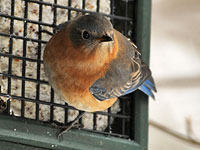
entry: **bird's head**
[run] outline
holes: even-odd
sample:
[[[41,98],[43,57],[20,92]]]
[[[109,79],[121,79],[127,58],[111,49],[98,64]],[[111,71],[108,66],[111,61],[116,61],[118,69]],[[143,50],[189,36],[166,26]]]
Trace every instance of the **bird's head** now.
[[[88,53],[92,52],[95,49],[99,46],[107,46],[111,47],[114,41],[113,32],[113,27],[110,21],[103,16],[99,14],[92,14],[88,15],[85,15],[81,16],[74,20],[72,22],[70,25],[70,31],[69,35],[70,39],[71,40],[74,47],[77,47],[77,51],[78,50]],[[82,47],[80,50],[79,47]]]

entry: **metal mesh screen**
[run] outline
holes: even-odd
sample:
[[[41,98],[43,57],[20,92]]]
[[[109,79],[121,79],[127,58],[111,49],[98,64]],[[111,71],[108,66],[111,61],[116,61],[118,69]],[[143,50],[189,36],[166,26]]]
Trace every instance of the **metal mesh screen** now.
[[[44,76],[43,67],[43,52],[45,45],[51,36],[43,32],[44,29],[54,33],[56,32],[55,28],[60,23],[72,19],[76,16],[77,12],[88,13],[95,11],[102,13],[110,19],[115,29],[121,32],[127,37],[132,38],[133,24],[133,16],[134,0],[114,0],[108,1],[92,0],[80,0],[75,2],[79,3],[77,4],[72,0],[65,0],[66,4],[58,0],[25,0],[6,0],[5,4],[0,6],[0,20],[1,24],[0,35],[0,55],[1,59],[0,80],[0,91],[1,105],[0,109],[6,108],[5,113],[22,118],[26,118],[43,121],[49,123],[56,121],[65,124],[74,118],[69,119],[69,115],[73,113],[77,115],[78,111],[64,103],[56,101],[56,93],[48,86],[48,82]],[[110,108],[106,111],[102,112],[97,112],[93,114],[89,114],[89,122],[86,117],[80,120],[81,125],[80,130],[84,130],[117,137],[129,139],[133,139],[134,135],[131,129],[133,122],[132,110],[133,104],[131,94],[120,98],[119,101],[114,108]],[[91,123],[88,128],[84,120]],[[61,120],[57,119],[60,114]],[[104,124],[101,126],[98,124]]]

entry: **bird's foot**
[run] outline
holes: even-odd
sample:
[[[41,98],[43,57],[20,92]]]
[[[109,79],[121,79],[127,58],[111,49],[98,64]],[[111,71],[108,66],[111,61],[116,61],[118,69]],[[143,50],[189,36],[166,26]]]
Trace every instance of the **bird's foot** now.
[[[67,125],[63,126],[62,127],[61,131],[58,133],[57,138],[59,139],[60,136],[64,133],[69,131],[70,130],[72,129],[70,128],[78,128],[82,125],[81,124],[75,121],[70,121],[72,122],[67,123]]]
[[[61,128],[61,130],[58,134],[57,137],[59,140],[59,138],[63,133],[68,132],[71,128],[76,127],[74,128],[78,128],[82,125],[79,123],[78,124],[79,119],[83,118],[82,117],[85,113],[86,112],[81,112],[73,121],[69,122],[65,125],[64,125],[60,123],[55,121],[54,123],[53,121],[51,125],[57,128]]]

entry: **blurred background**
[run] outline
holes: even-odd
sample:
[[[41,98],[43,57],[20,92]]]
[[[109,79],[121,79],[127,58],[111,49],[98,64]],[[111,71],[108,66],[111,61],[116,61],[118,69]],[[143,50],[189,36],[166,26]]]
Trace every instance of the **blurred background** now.
[[[150,64],[156,83],[158,92],[156,95],[156,101],[150,100],[150,105],[149,112],[150,124],[154,121],[178,133],[183,137],[195,140],[200,143],[200,0],[175,0],[171,1],[165,0],[152,0],[151,48],[151,53]],[[155,126],[150,125],[149,130],[149,150],[199,150],[200,146],[181,140],[168,134],[164,131],[154,127]]]

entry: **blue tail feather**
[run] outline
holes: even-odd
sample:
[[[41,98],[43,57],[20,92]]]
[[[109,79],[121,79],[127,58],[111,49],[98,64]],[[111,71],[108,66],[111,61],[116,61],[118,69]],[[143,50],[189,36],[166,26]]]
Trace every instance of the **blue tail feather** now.
[[[144,85],[145,83],[145,86],[152,90],[156,92],[156,89],[154,83],[153,83],[149,80],[147,80],[149,79],[145,80]]]
[[[147,95],[153,97],[151,98],[155,99],[154,95],[151,90],[152,89],[150,89],[144,84],[143,84],[138,88]]]

